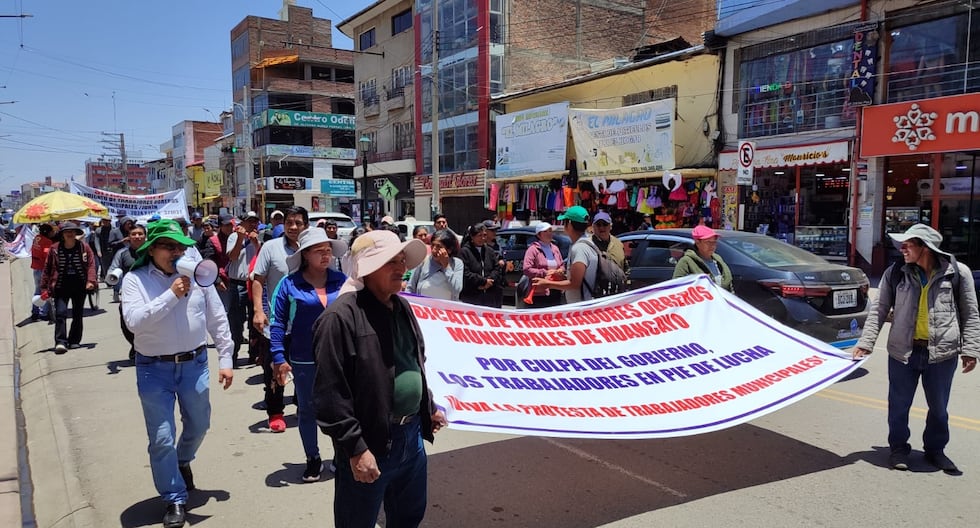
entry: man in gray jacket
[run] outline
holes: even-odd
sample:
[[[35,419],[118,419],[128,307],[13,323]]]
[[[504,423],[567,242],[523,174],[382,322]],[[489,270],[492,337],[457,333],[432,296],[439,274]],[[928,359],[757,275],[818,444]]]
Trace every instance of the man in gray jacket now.
[[[893,323],[887,340],[889,389],[888,398],[888,441],[891,452],[889,463],[893,469],[907,470],[910,445],[909,413],[920,377],[928,406],[923,442],[925,461],[949,474],[958,476],[962,472],[943,452],[950,438],[947,408],[958,356],[962,357],[963,373],[973,371],[980,356],[980,319],[972,274],[967,266],[956,262],[952,255],[939,250],[943,235],[925,224],[916,224],[902,234],[889,234],[903,255],[904,263],[900,273],[893,271],[894,264],[885,271],[880,283],[878,299],[872,306],[861,337],[853,353],[855,360],[871,353],[889,310],[893,310]]]

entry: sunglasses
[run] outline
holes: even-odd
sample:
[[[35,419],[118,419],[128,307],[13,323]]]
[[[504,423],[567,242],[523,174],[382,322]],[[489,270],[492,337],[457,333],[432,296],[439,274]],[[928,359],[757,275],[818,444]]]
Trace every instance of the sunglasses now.
[[[154,246],[172,252],[179,249],[183,250],[184,246],[176,243],[170,242],[159,242],[154,244]]]

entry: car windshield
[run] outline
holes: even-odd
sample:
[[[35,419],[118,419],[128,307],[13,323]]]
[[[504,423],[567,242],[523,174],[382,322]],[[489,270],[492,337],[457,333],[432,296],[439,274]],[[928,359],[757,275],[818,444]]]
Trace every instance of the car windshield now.
[[[825,264],[826,260],[805,250],[796,247],[774,238],[760,236],[748,238],[732,237],[724,239],[724,243],[752,259],[770,267],[778,267],[802,265]]]
[[[335,219],[336,225],[337,223],[338,228],[354,228],[356,227],[353,221],[349,220],[339,219]]]

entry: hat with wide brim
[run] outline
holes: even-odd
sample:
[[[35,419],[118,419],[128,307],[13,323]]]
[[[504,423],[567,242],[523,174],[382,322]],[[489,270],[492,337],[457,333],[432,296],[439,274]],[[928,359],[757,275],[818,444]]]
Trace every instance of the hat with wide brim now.
[[[195,241],[184,234],[181,226],[175,221],[171,219],[163,219],[150,223],[147,229],[147,238],[144,244],[137,249],[138,257],[132,268],[139,267],[147,263],[148,249],[158,240],[162,238],[169,238],[182,245],[188,247],[195,245]]]
[[[950,256],[950,254],[939,249],[943,239],[942,235],[930,226],[919,223],[912,226],[903,233],[889,233],[889,237],[892,238],[894,244],[897,249],[901,249],[901,244],[904,242],[914,238],[918,238],[928,247],[935,252],[946,256]]]
[[[396,234],[388,230],[373,230],[365,233],[357,237],[343,261],[343,270],[348,274],[348,278],[341,290],[341,294],[359,290],[364,287],[363,278],[377,271],[400,253],[405,252],[407,269],[414,269],[423,261],[427,254],[425,244],[419,239],[412,239],[402,242]]]
[[[298,241],[299,247],[296,252],[286,258],[288,269],[290,273],[297,271],[302,263],[302,252],[307,249],[316,245],[326,242],[331,244],[332,252],[335,258],[341,257],[346,250],[346,244],[339,240],[330,239],[322,228],[311,227],[304,230],[298,235]]]

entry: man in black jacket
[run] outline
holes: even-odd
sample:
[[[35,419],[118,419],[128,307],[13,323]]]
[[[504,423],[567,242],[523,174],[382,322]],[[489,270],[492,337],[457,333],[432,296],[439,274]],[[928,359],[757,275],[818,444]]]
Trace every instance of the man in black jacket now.
[[[350,249],[350,259],[344,264],[349,276],[338,297],[314,324],[313,346],[317,364],[313,400],[317,421],[323,431],[333,439],[336,467],[334,512],[336,528],[373,528],[383,502],[388,526],[408,527],[419,526],[424,516],[427,498],[427,460],[421,439],[433,441],[433,433],[446,425],[445,415],[436,409],[424,375],[424,345],[420,329],[408,303],[398,295],[405,270],[419,265],[427,254],[424,244],[416,238],[402,243],[395,234],[386,230],[375,230],[359,236]]]
[[[459,257],[464,265],[463,285],[459,301],[477,305],[496,308],[502,307],[504,273],[501,259],[498,254],[487,241],[496,238],[492,231],[488,229],[486,224],[480,222],[470,227],[467,235],[462,242],[462,247]]]

